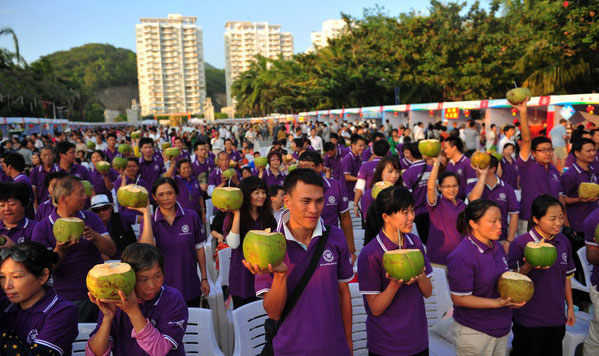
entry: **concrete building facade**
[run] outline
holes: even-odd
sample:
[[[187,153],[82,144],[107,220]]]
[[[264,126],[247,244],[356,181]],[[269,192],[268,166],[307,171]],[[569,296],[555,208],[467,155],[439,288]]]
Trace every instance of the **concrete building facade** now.
[[[277,58],[282,55],[284,59],[289,59],[293,54],[293,37],[290,32],[283,32],[280,25],[274,25],[267,22],[258,22],[230,21],[225,24],[225,54],[226,94],[227,106],[234,106],[231,94],[231,86],[234,80],[238,78],[240,74],[248,69],[258,54],[268,58]]]
[[[139,94],[142,116],[149,115],[183,113],[201,113],[203,109],[203,104],[206,100],[206,84],[204,64],[202,29],[196,25],[196,17],[169,14],[167,18],[140,18],[140,24],[136,24],[136,40]]]
[[[344,20],[340,19],[330,19],[323,22],[321,31],[316,31],[311,33],[311,39],[313,50],[324,47],[328,46],[328,40],[336,38],[342,35],[345,30],[346,24]]]

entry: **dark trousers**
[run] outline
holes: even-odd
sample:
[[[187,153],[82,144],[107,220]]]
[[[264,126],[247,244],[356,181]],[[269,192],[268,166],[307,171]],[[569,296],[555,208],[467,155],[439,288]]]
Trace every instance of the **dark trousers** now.
[[[258,297],[242,298],[232,295],[233,303],[233,308],[236,309],[237,309],[242,306],[258,300],[260,299]]]
[[[414,356],[428,356],[429,354],[429,350],[427,347],[426,349],[418,353],[411,355]],[[384,356],[382,355],[377,354],[370,352],[369,352],[369,356]]]
[[[565,325],[548,327],[533,327],[533,328],[521,326],[514,322],[513,325],[513,333],[512,350],[509,356],[562,356],[562,340],[565,334]]]
[[[414,221],[416,225],[419,237],[422,242],[422,243],[426,245],[428,237],[430,224],[430,218],[428,213],[421,213],[423,214],[416,215]]]

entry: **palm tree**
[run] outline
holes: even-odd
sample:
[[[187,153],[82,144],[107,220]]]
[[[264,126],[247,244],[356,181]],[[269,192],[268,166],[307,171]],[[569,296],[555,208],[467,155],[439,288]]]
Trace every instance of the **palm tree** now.
[[[21,57],[19,47],[18,39],[15,33],[11,28],[7,27],[6,28],[0,29],[0,37],[3,35],[10,35],[12,36],[15,49],[15,53],[17,61],[17,63],[19,63],[23,65],[27,65],[26,64],[25,60]]]

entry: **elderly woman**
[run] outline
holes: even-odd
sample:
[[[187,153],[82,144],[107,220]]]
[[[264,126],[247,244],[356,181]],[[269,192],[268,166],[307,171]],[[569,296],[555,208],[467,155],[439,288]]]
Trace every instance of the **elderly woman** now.
[[[25,212],[26,207],[29,202],[29,188],[23,183],[6,182],[0,184],[0,235],[8,238],[15,243],[30,241],[36,222],[27,218]]]

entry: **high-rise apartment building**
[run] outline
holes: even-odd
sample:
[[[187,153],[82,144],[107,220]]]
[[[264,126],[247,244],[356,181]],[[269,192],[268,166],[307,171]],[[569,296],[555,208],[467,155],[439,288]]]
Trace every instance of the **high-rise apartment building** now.
[[[169,14],[167,18],[141,18],[141,24],[136,24],[136,41],[139,95],[142,115],[182,113],[201,113],[203,109],[203,104],[206,100],[206,87],[203,50],[202,29],[196,25],[196,17],[183,16],[179,14]]]
[[[268,58],[277,58],[282,55],[285,59],[289,59],[293,54],[293,38],[290,32],[281,32],[281,25],[273,25],[266,22],[256,22],[230,21],[225,24],[225,31],[226,87],[226,98],[228,107],[233,105],[231,94],[231,86],[234,80],[238,78],[241,73],[249,69],[250,65],[258,54]]]
[[[311,32],[311,40],[313,49],[325,47],[328,45],[328,40],[336,38],[341,36],[345,30],[346,24],[344,20],[340,19],[331,19],[323,22],[321,31]]]

